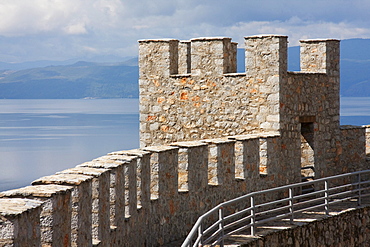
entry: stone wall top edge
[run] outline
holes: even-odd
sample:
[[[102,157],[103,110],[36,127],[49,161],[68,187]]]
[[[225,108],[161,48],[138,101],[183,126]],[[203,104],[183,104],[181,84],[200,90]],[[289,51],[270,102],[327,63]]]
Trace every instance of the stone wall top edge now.
[[[263,132],[250,134],[240,135],[230,136],[226,138],[233,139],[250,139],[263,138],[276,137],[280,137],[280,132],[278,131],[271,131],[267,132]]]
[[[144,39],[138,40],[139,43],[143,43],[156,42],[167,42],[176,41],[180,41],[176,39],[166,38],[162,38],[164,39]]]
[[[259,34],[261,35],[246,36],[243,38],[248,39],[258,39],[271,37],[276,38],[288,38],[288,36],[287,35],[271,34]]]
[[[231,38],[227,37],[197,37],[199,38],[194,38],[189,41],[205,41],[220,40],[225,40],[223,39],[231,40]]]
[[[125,155],[132,156],[143,157],[145,155],[150,154],[150,152],[140,149],[134,149],[130,150],[127,150],[117,151],[109,153],[109,155]]]
[[[100,161],[104,161],[109,160],[118,161],[122,163],[128,163],[135,159],[137,159],[137,157],[132,155],[122,154],[112,154],[104,156],[98,158],[94,160]]]
[[[55,173],[58,174],[80,174],[97,177],[106,172],[110,170],[102,168],[83,167],[75,167],[73,168],[65,169],[65,170]]]
[[[151,146],[143,148],[144,151],[148,151],[157,153],[173,150],[175,150],[179,148],[177,147],[167,145],[161,145],[157,146]]]
[[[340,40],[338,39],[303,39],[298,41],[300,41],[300,43],[315,43],[331,41],[340,42]]]
[[[0,201],[0,215],[5,216],[15,216],[38,207],[42,205],[44,203],[41,201],[31,199],[15,198],[8,199],[6,198],[1,198]]]
[[[92,179],[93,177],[91,176],[79,174],[54,174],[56,175],[45,176],[33,181],[31,184],[33,185],[50,184],[69,185],[78,185],[84,182]]]
[[[180,40],[171,38],[153,39],[141,39],[137,41],[140,43],[158,42],[165,42],[165,43],[173,41],[177,41],[183,43],[189,43],[193,41],[211,41],[226,40],[230,40],[233,38],[227,37],[219,37],[215,36],[217,37],[203,37],[193,38],[189,40]],[[239,44],[236,42],[231,42],[237,44]]]
[[[135,155],[119,154],[112,155],[114,154],[110,155],[107,155],[108,159],[111,160],[121,162],[121,164],[131,163],[132,161],[137,159],[137,156]]]
[[[183,147],[195,147],[206,146],[207,144],[203,142],[199,141],[189,141],[187,142],[177,142],[169,144],[172,146]]]
[[[260,137],[259,135],[253,134],[250,134],[246,135],[241,135],[227,137],[230,139],[233,140],[241,141],[246,140],[259,139]]]
[[[50,197],[57,194],[62,194],[70,190],[74,187],[62,185],[48,184],[44,184],[46,185],[36,185],[23,187],[18,189],[14,189],[6,191],[0,192],[0,197],[21,197],[19,196],[26,197],[30,196],[37,197]]]
[[[230,143],[234,143],[235,141],[235,140],[227,138],[226,136],[225,138],[221,138],[207,139],[202,140],[200,141],[208,144],[217,144]]]
[[[77,167],[83,167],[100,168],[111,169],[116,168],[122,165],[122,162],[118,162],[114,160],[110,160],[110,162],[106,162],[98,161],[96,162],[92,161],[83,163],[76,166]]]
[[[269,137],[273,138],[276,137],[280,137],[280,132],[275,131],[277,132],[271,131],[273,132],[267,132],[258,134],[261,136],[259,137],[266,138],[271,138]]]
[[[231,38],[229,37],[200,37],[196,38],[193,38],[189,40],[180,40],[171,38],[153,39],[142,39],[138,40],[139,43],[152,42],[165,42],[178,41],[182,43],[189,43],[193,41],[204,41],[221,40],[228,39],[226,40],[231,40]],[[248,39],[259,39],[271,37],[276,38],[288,38],[288,36],[287,35],[269,34],[262,34],[260,35],[246,36],[243,38]],[[306,43],[325,42],[332,41],[337,42],[341,42],[339,41],[341,40],[337,39],[327,38],[329,39],[306,39],[298,40],[302,43]],[[233,42],[231,43],[236,43],[237,45],[237,42]]]

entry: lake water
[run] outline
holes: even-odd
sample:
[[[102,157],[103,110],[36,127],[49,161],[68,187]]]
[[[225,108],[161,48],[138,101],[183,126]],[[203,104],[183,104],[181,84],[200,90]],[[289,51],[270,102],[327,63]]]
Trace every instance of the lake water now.
[[[340,120],[342,125],[370,125],[370,97],[342,97],[341,100],[341,113],[340,111],[341,116]]]
[[[7,100],[0,100],[0,191],[28,185],[34,180],[42,176],[53,174],[64,169],[71,168],[78,164],[88,161],[113,151],[139,148],[139,126],[138,99],[102,99],[84,100],[80,99],[50,100]],[[370,124],[370,98],[341,98],[341,124],[348,124],[359,125]]]
[[[113,151],[139,148],[139,128],[138,99],[116,99],[72,100],[68,99],[62,100],[7,100],[0,100],[0,191],[27,185],[32,181],[42,176],[49,175],[103,155]]]

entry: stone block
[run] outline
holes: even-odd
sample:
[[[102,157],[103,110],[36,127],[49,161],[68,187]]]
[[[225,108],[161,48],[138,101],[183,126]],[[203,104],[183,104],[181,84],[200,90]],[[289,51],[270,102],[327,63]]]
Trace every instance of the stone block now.
[[[49,184],[51,185],[39,185],[23,187],[23,188],[6,191],[0,193],[0,197],[5,198],[24,198],[35,199],[43,202],[41,209],[40,217],[41,221],[40,225],[41,235],[41,245],[64,246],[71,245],[71,235],[70,237],[71,229],[71,192],[73,187],[69,186],[55,185]]]
[[[40,227],[40,221],[41,207],[44,202],[37,200],[26,199],[20,198],[13,198],[9,199],[5,198],[0,198],[0,244],[3,246],[35,246],[33,247],[41,246]]]

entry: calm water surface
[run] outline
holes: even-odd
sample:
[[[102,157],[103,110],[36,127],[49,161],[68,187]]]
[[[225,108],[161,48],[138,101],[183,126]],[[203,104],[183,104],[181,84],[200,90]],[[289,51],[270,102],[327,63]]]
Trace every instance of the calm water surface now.
[[[340,111],[341,116],[340,120],[342,125],[370,125],[370,97],[342,97],[341,100],[341,113]]]
[[[49,175],[114,151],[131,149],[139,147],[139,128],[138,99],[129,99],[59,100],[8,100],[0,100],[0,191],[28,185],[34,180],[42,176]],[[370,98],[341,98],[341,124],[363,125],[370,124]]]
[[[61,170],[66,169],[113,151],[138,148],[139,144],[138,123],[138,99],[128,99],[60,100],[7,100],[0,100],[0,191],[27,185],[32,181],[42,176],[49,175]]]

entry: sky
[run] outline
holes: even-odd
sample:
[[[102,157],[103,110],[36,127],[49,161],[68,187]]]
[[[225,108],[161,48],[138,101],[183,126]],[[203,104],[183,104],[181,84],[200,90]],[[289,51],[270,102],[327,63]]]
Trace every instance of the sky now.
[[[84,58],[113,55],[121,57],[136,56],[138,52],[137,40],[141,39],[164,38],[172,38],[183,40],[200,37],[230,37],[243,48],[243,37],[261,34],[280,34],[289,36],[289,46],[297,46],[300,39],[315,38],[332,38],[339,39],[362,38],[370,38],[370,0],[185,0],[27,0],[0,0],[0,62],[20,62],[40,60],[54,60],[59,61],[77,58]]]

